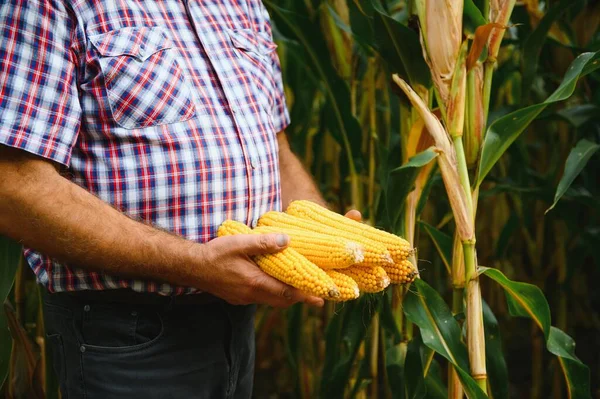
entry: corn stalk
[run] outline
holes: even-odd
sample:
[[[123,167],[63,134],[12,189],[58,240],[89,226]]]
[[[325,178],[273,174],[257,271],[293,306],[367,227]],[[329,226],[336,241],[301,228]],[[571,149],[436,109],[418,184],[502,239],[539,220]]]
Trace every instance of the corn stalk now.
[[[376,108],[377,104],[376,91],[376,84],[377,66],[375,58],[370,58],[368,64],[368,70],[367,74],[368,90],[369,128],[368,135],[369,168],[367,202],[368,202],[369,218],[371,225],[375,224],[375,174],[376,170],[375,157],[377,137],[377,117]],[[371,397],[378,398],[379,383],[378,385],[379,365],[380,326],[379,319],[379,314],[375,314],[373,318],[371,329],[370,365],[371,381]]]
[[[467,42],[461,44],[462,30],[462,4],[445,2],[417,1],[417,9],[421,25],[421,39],[424,49],[424,55],[430,67],[435,88],[447,128],[446,130],[421,99],[407,84],[395,75],[394,80],[407,95],[415,108],[421,115],[433,136],[440,154],[438,161],[455,220],[464,258],[454,257],[453,272],[453,309],[455,313],[462,309],[462,281],[460,272],[464,264],[464,278],[466,285],[467,342],[472,374],[482,390],[487,391],[487,373],[485,359],[485,343],[483,327],[482,304],[476,261],[474,223],[474,211],[471,188],[462,136],[465,123],[465,117],[467,89],[467,75],[466,64]],[[451,373],[449,396],[455,398],[462,396],[462,392],[457,386],[456,376]]]

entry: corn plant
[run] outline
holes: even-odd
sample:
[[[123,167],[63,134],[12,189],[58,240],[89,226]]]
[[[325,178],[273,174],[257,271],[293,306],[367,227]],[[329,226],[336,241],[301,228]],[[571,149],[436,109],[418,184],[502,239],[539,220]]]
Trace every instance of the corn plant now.
[[[499,324],[482,296],[480,278],[488,278],[504,290],[509,315],[531,318],[548,350],[557,357],[566,390],[571,397],[588,397],[591,391],[588,368],[575,357],[572,338],[551,325],[550,308],[540,288],[510,279],[499,269],[478,265],[477,215],[487,212],[478,205],[482,188],[495,186],[485,180],[498,162],[505,163],[504,154],[537,117],[574,94],[578,81],[597,70],[598,53],[581,51],[572,52],[572,63],[547,99],[535,100],[530,95],[541,48],[546,37],[566,39],[556,21],[574,6],[572,2],[546,3],[546,14],[538,2],[524,5],[532,27],[522,42],[523,70],[519,77],[523,98],[499,114],[492,114],[494,74],[503,70],[498,60],[509,60],[514,44],[501,45],[506,34],[512,42],[519,41],[519,29],[510,21],[516,1],[357,1],[267,3],[282,42],[284,66],[292,90],[292,118],[301,116],[301,110],[310,108],[312,118],[296,119],[290,130],[301,153],[307,154],[307,165],[312,166],[330,198],[343,209],[359,205],[369,221],[404,236],[419,249],[414,261],[420,268],[419,231],[425,230],[447,269],[452,290],[451,307],[422,279],[409,288],[395,288],[382,297],[369,297],[339,309],[330,309],[314,334],[326,333],[325,350],[317,343],[314,355],[323,359],[322,373],[307,371],[296,362],[300,353],[292,353],[302,397],[383,396],[420,396],[442,389],[431,374],[440,372],[438,360],[443,357],[449,366],[445,397],[507,397],[507,367],[496,334]],[[556,195],[557,200],[591,157],[598,145],[586,139],[572,151]],[[437,228],[418,219],[429,209],[428,193],[442,181],[450,207]],[[293,348],[315,345],[294,335]],[[314,117],[320,124],[312,134],[304,133],[314,125]],[[303,92],[315,94],[310,98],[295,98]],[[454,239],[445,232],[452,223]],[[295,86],[294,78],[300,78],[303,86]],[[321,173],[331,173],[321,181]],[[488,363],[493,373],[488,379]],[[532,363],[532,371],[540,366]]]
[[[417,250],[412,260],[422,275],[410,286],[395,286],[378,295],[367,295],[342,305],[327,304],[323,311],[296,305],[285,311],[260,307],[256,318],[257,340],[256,397],[343,398],[507,398],[511,396],[588,398],[600,388],[599,345],[591,339],[600,332],[599,298],[592,283],[600,278],[598,216],[600,191],[595,186],[600,136],[599,93],[600,3],[588,0],[265,0],[277,40],[292,123],[287,132],[294,148],[317,181],[326,199],[341,212],[353,207],[362,211],[365,222],[405,237]],[[6,304],[0,311],[0,379],[4,396],[55,397],[57,390],[45,351],[37,288],[16,244],[0,238],[0,299]]]

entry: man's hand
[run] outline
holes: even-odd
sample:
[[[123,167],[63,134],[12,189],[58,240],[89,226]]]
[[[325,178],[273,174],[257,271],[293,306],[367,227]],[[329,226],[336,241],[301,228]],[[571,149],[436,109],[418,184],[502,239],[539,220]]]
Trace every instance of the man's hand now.
[[[204,245],[205,253],[205,264],[208,270],[212,270],[208,284],[205,290],[235,305],[252,304],[250,303],[264,304],[276,307],[286,307],[298,302],[303,302],[315,306],[323,306],[323,299],[305,294],[297,289],[285,284],[261,271],[249,256],[273,253],[280,251],[287,247],[290,239],[284,234],[263,234],[261,235],[239,235],[220,237],[213,240]]]
[[[207,251],[205,263],[210,269],[216,271],[212,275],[213,280],[205,290],[235,305],[239,305],[253,303],[264,304],[276,307],[286,307],[298,302],[303,302],[315,306],[323,306],[323,299],[305,294],[298,290],[281,282],[261,271],[251,260],[249,256],[273,253],[280,251],[288,246],[289,238],[281,234],[264,234],[262,235],[237,235],[217,238],[204,245]],[[351,210],[344,215],[354,221],[361,221],[362,217],[360,212],[356,210]]]

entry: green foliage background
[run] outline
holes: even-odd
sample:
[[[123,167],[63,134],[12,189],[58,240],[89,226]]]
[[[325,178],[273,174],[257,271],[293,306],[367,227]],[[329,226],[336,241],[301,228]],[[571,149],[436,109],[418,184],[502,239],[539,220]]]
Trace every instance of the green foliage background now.
[[[597,176],[600,161],[596,153],[600,139],[600,95],[594,53],[583,70],[585,78],[564,86],[553,96],[577,55],[600,50],[598,27],[600,7],[597,1],[531,1],[515,6],[493,81],[489,121],[490,142],[484,146],[484,167],[479,170],[481,185],[477,232],[478,263],[495,268],[482,277],[489,377],[494,397],[567,397],[567,392],[553,343],[563,338],[552,325],[569,334],[577,343],[575,354],[590,369],[580,368],[580,389],[570,388],[574,398],[600,394],[600,338],[600,299],[594,285],[600,275],[597,247],[600,236]],[[403,1],[266,1],[275,26],[292,120],[288,135],[329,201],[341,211],[357,204],[369,222],[402,234],[402,222],[389,217],[389,203],[399,215],[405,193],[393,184],[411,175],[404,173],[394,180],[392,171],[403,164],[403,132],[410,128],[405,99],[391,84],[391,73],[398,73],[414,84],[429,85],[428,68],[422,59],[416,22],[410,15],[410,5]],[[374,397],[374,381],[380,397],[446,397],[446,362],[419,341],[402,335],[396,311],[408,313],[423,288],[414,286],[402,306],[395,302],[394,291],[323,312],[300,308],[284,312],[265,310],[260,321],[257,394],[297,397],[349,397]],[[428,201],[421,201],[417,242],[420,276],[450,304],[451,286],[443,258],[451,259],[453,223],[440,175],[436,173],[428,186]],[[465,24],[476,28],[484,1],[465,2]],[[533,302],[530,314],[500,288],[522,290]],[[377,375],[373,375],[373,328],[380,329]],[[502,117],[531,105],[519,114],[532,123]],[[431,369],[424,381],[412,367]],[[331,323],[346,323],[339,334],[332,332]],[[487,277],[494,273],[496,281],[507,279],[500,287]],[[373,311],[379,312],[378,325],[374,325]],[[501,145],[492,145],[494,133]],[[546,213],[556,200],[556,207]]]

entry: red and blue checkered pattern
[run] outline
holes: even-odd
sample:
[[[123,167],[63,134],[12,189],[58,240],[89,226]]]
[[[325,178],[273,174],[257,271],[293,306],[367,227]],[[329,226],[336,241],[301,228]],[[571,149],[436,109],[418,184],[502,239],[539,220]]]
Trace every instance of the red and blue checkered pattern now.
[[[230,218],[253,225],[265,211],[281,208],[276,132],[282,131],[289,122],[283,91],[279,62],[272,38],[268,14],[259,0],[4,0],[0,6],[0,143],[27,151],[64,165],[71,180],[133,218],[150,223],[197,242],[205,242],[213,238],[220,223]],[[63,265],[31,249],[25,249],[25,255],[39,281],[51,291],[96,290],[126,287],[142,292],[156,292],[166,295],[192,293],[194,289],[89,272],[75,265]]]

